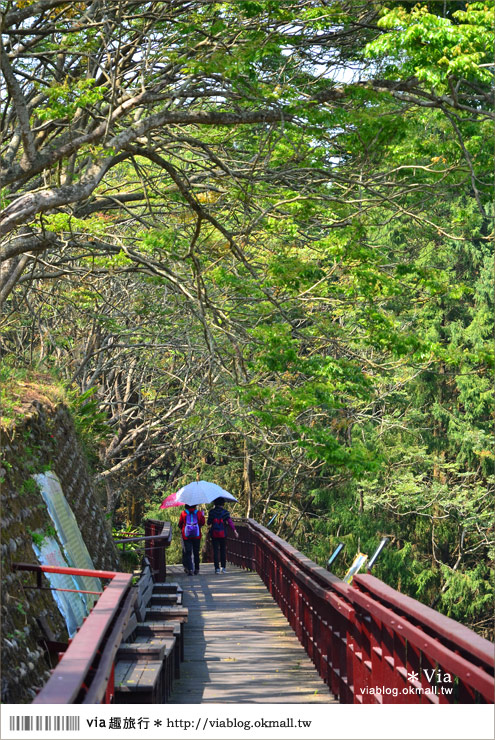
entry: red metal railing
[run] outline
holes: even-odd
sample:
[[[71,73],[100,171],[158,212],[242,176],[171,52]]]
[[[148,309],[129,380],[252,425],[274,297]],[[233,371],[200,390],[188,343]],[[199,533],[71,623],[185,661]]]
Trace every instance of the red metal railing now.
[[[490,703],[494,701],[494,645],[471,630],[391,588],[372,575],[357,575],[350,586],[313,562],[283,540],[253,520],[236,520],[239,539],[229,538],[228,559],[242,567],[257,571],[285,615],[323,679],[341,703]]]
[[[50,679],[33,701],[33,704],[110,703],[114,694],[113,671],[114,659],[133,607],[136,596],[136,589],[131,589],[132,581],[132,574],[107,571],[18,563],[13,566],[18,570],[34,571],[38,574],[45,573],[53,573],[109,579],[110,583],[104,589],[96,603],[63,654]]]
[[[13,569],[36,572],[36,588],[58,591],[70,591],[100,595],[98,599],[74,637],[68,644],[49,680],[34,700],[34,704],[111,703],[114,692],[114,660],[137,596],[136,589],[132,589],[132,574],[108,571],[16,563]],[[145,536],[120,540],[124,543],[143,541],[145,554],[149,559],[155,580],[165,581],[166,571],[165,548],[170,545],[172,533],[170,522],[145,520]],[[52,573],[108,579],[110,583],[101,592],[85,591],[78,589],[48,588],[42,586],[42,573]]]
[[[144,521],[145,536],[129,536],[114,539],[114,544],[122,544],[124,552],[126,544],[140,542],[144,542],[144,554],[149,559],[150,565],[153,575],[155,581],[163,582],[166,578],[166,557],[165,552],[166,548],[170,546],[172,538],[172,527],[170,522],[149,519]]]

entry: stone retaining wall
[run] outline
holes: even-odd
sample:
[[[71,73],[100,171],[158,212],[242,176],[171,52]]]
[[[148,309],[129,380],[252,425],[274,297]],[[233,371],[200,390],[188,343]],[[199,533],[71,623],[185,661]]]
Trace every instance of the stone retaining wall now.
[[[64,406],[34,401],[22,421],[12,428],[1,431],[2,460],[0,470],[1,535],[2,579],[1,583],[2,659],[1,698],[5,703],[28,703],[36,694],[36,687],[41,687],[50,676],[50,666],[42,644],[43,634],[35,618],[41,617],[53,632],[56,640],[67,641],[67,633],[63,619],[50,592],[31,589],[26,586],[35,582],[35,574],[12,571],[12,562],[38,563],[32,547],[33,537],[38,538],[52,530],[53,524],[32,475],[51,470],[59,477],[66,498],[74,513],[96,569],[121,570],[118,554],[112,541],[110,529],[92,486],[85,456],[79,442],[68,410]]]

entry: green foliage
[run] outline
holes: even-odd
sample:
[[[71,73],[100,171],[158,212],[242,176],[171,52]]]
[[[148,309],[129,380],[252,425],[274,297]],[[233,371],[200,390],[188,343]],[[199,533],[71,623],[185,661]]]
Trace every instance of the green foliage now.
[[[104,97],[105,88],[100,86],[95,86],[96,80],[93,78],[84,78],[70,84],[67,78],[63,84],[52,84],[49,88],[43,87],[43,93],[47,98],[48,102],[44,107],[37,110],[37,116],[40,121],[48,121],[53,119],[71,117],[73,116],[78,108],[89,107]]]
[[[48,400],[53,403],[60,402],[64,397],[64,390],[54,377],[18,362],[18,358],[14,354],[6,353],[0,359],[0,427],[6,428],[18,422],[24,418],[28,409],[28,403],[34,400]]]
[[[72,412],[76,430],[81,439],[86,451],[92,460],[95,460],[98,447],[104,440],[110,436],[111,432],[107,422],[107,415],[99,409],[100,404],[96,395],[97,391],[97,387],[92,387],[81,393],[77,390],[72,389],[68,391],[68,405]]]
[[[28,477],[22,484],[19,493],[19,495],[27,494],[30,495],[34,494],[37,490],[37,484],[34,479]]]
[[[119,29],[122,48],[139,49],[103,66],[98,77],[113,83],[106,88],[82,77],[89,68],[98,70],[114,39],[103,45],[106,25],[78,27],[70,5],[59,6],[44,39],[32,41],[33,57],[18,59],[22,87],[37,73],[45,104],[32,113],[34,135],[49,148],[62,144],[69,153],[43,172],[44,188],[75,187],[100,165],[95,191],[29,222],[31,229],[58,234],[57,246],[35,256],[7,303],[4,345],[10,355],[0,367],[5,418],[21,415],[26,369],[53,371],[68,387],[69,404],[114,520],[133,530],[145,515],[173,521],[175,537],[166,558],[180,563],[179,509],[159,510],[161,498],[198,476],[215,481],[240,498],[232,513],[249,514],[285,537],[323,565],[341,539],[347,548],[334,567],[343,576],[358,549],[371,554],[383,535],[391,538],[374,571],[389,584],[486,633],[491,591],[489,565],[495,556],[489,504],[493,491],[493,146],[493,94],[493,2],[461,4],[292,3],[264,2],[148,4],[141,14],[123,4]],[[25,141],[14,159],[23,177],[1,196],[5,205],[27,187]],[[64,56],[68,79],[37,61],[46,51]],[[8,134],[17,137],[17,118],[12,107],[4,111]],[[119,151],[117,141],[139,130],[139,136]],[[226,114],[243,124],[215,124]],[[171,123],[153,126],[166,111]],[[40,190],[38,168],[31,187]]]
[[[38,548],[42,547],[44,542],[47,537],[56,538],[57,534],[55,528],[49,524],[44,530],[40,531],[33,531],[28,528],[28,533],[31,537],[34,543]]]
[[[378,25],[388,32],[367,45],[367,54],[372,57],[397,59],[395,63],[388,63],[384,72],[392,78],[398,75],[403,78],[414,76],[440,91],[447,91],[449,78],[463,78],[491,84],[494,76],[489,66],[493,60],[490,52],[495,40],[493,22],[494,4],[493,0],[466,4],[466,9],[455,11],[450,19],[429,11],[427,5],[417,4],[410,9],[399,6],[391,10],[384,10]]]
[[[81,235],[96,236],[104,236],[111,226],[112,219],[99,214],[85,219],[78,218],[71,214],[63,213],[55,213],[42,216],[43,227],[52,232],[61,234],[67,233],[73,236],[77,234]],[[120,265],[126,262],[122,260],[122,256],[117,256],[111,258],[107,258],[111,264]]]
[[[141,561],[141,556],[140,552],[143,546],[143,542],[130,542],[126,543],[117,543],[116,546],[120,553],[121,560],[129,567],[137,567]],[[125,527],[112,527],[112,535],[114,540],[138,537],[142,535],[142,532],[137,528],[128,525]]]

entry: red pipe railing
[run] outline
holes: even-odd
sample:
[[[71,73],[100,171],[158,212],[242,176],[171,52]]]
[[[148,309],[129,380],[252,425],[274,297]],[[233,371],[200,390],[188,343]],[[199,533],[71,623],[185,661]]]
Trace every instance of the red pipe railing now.
[[[230,561],[242,567],[257,571],[285,615],[321,676],[341,703],[491,703],[494,699],[494,645],[471,630],[391,588],[371,575],[356,575],[351,586],[313,562],[286,542],[252,519],[235,520],[240,539],[229,538],[228,555]]]
[[[107,571],[15,563],[13,569],[43,573],[53,573],[109,579],[110,583],[105,587],[98,600],[71,641],[54,670],[50,679],[33,701],[32,704],[108,703],[112,700],[114,691],[113,676],[114,659],[121,641],[122,633],[131,614],[136,595],[135,589],[131,589],[132,581],[132,574]]]
[[[74,637],[69,642],[49,680],[33,701],[33,704],[111,703],[114,692],[114,659],[121,641],[123,632],[131,615],[137,593],[132,587],[132,574],[88,569],[16,563],[13,569],[35,572],[37,580],[35,588],[56,591],[70,591],[100,595],[98,599]],[[172,534],[170,521],[145,520],[145,536],[117,540],[116,544],[143,541],[145,553],[149,559],[155,580],[165,580],[166,572],[165,548],[170,545]],[[85,591],[78,589],[48,588],[42,586],[42,573],[52,573],[108,579],[110,583],[100,592]]]
[[[144,550],[145,557],[149,559],[150,565],[153,575],[155,581],[163,582],[166,578],[166,557],[165,552],[166,548],[170,546],[172,538],[172,526],[170,522],[149,519],[144,521],[145,536],[126,536],[123,538],[114,538],[114,544],[121,544],[124,552],[126,544],[140,542],[144,542],[144,548],[139,548],[139,550]]]

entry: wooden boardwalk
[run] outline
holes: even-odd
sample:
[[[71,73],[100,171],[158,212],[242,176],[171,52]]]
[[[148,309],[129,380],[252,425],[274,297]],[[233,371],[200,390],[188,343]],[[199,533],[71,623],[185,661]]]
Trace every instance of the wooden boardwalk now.
[[[167,580],[178,581],[184,589],[184,604],[189,610],[189,619],[185,631],[185,660],[181,666],[181,679],[175,682],[170,703],[337,703],[319,676],[281,611],[256,573],[247,572],[229,564],[227,574],[215,574],[213,564],[201,564],[200,576],[186,576],[181,566],[167,566]]]

